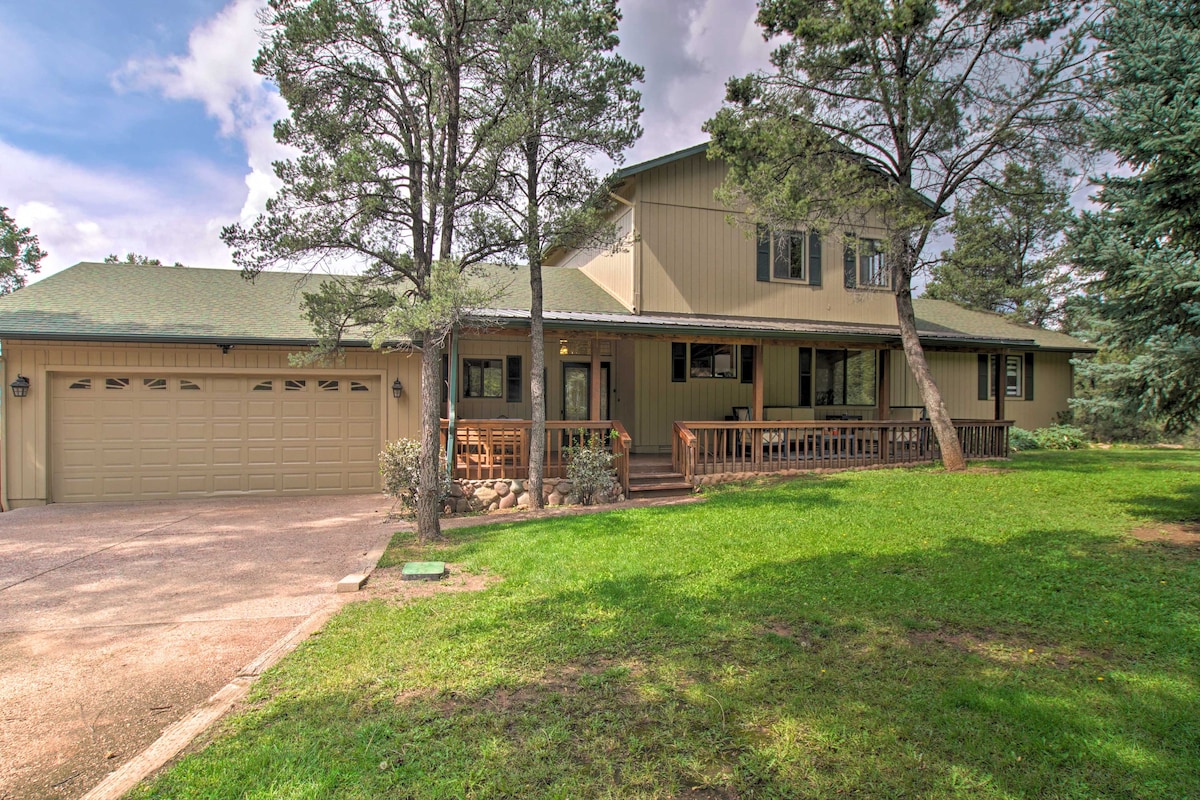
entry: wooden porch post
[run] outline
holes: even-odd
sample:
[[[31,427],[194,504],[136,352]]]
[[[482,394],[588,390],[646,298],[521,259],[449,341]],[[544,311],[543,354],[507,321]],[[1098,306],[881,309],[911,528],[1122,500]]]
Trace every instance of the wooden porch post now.
[[[881,421],[886,421],[890,419],[890,350],[882,348],[879,352],[879,380],[877,390],[877,418]]]
[[[995,366],[993,379],[995,388],[994,407],[994,419],[998,421],[1005,419],[1006,375],[1006,351],[1001,350],[999,355],[995,356]]]
[[[600,342],[598,338],[593,338],[591,345],[590,383],[589,388],[590,393],[589,406],[589,420],[599,422],[601,410],[601,377]]]
[[[753,367],[753,420],[762,422],[764,411],[764,382],[763,365],[764,361],[762,340],[757,340],[754,346]]]
[[[764,387],[765,383],[763,366],[764,360],[763,350],[764,350],[762,339],[755,341],[753,359],[753,403],[752,420],[761,422],[764,418]],[[763,459],[763,435],[761,429],[756,429],[752,437],[752,447],[753,461],[758,462]]]

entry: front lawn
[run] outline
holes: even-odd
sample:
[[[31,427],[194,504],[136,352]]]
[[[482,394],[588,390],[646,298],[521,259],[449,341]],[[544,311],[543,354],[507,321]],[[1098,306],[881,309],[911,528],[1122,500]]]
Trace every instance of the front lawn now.
[[[957,476],[930,469],[869,471],[725,488],[704,504],[458,529],[438,552],[409,550],[395,541],[386,561],[434,557],[503,579],[481,592],[437,595],[403,605],[379,601],[352,605],[260,682],[247,709],[227,722],[211,744],[135,794],[140,797],[363,798],[899,798],[1200,798],[1200,548],[1186,523],[1200,519],[1200,452],[1135,450],[1036,454]],[[1139,541],[1129,531],[1153,540],[1159,528],[1174,533],[1174,542]]]

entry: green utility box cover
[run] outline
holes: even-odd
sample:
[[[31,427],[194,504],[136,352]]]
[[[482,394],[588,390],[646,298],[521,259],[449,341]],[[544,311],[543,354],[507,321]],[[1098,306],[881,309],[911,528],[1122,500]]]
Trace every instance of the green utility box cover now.
[[[445,562],[406,562],[402,569],[402,580],[440,580],[445,576],[446,572]]]

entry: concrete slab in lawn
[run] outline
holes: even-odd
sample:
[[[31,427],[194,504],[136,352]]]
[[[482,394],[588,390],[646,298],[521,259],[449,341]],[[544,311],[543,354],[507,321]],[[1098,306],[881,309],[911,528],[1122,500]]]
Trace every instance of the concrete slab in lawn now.
[[[149,744],[165,729],[234,678],[239,671],[311,613],[338,600],[335,584],[347,574],[361,572],[364,556],[395,528],[383,524],[389,504],[380,494],[348,497],[225,499],[129,504],[95,504],[22,509],[0,515],[0,798],[77,798]]]

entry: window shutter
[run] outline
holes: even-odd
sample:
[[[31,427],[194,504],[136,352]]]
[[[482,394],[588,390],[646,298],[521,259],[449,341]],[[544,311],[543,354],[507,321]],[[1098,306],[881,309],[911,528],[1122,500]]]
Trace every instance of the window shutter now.
[[[686,382],[687,374],[687,348],[686,343],[678,342],[671,343],[671,382]]]
[[[822,280],[822,258],[821,239],[819,234],[815,232],[811,232],[809,236],[809,284],[813,286],[821,286]]]
[[[522,399],[522,360],[521,356],[507,356],[506,397],[506,402],[513,403],[519,403]]]
[[[989,399],[989,374],[990,360],[988,354],[980,354],[977,356],[978,366],[978,399],[985,401]]]
[[[856,288],[857,284],[857,252],[852,241],[848,241],[844,251],[844,284],[845,288],[850,289]]]
[[[770,253],[770,236],[767,227],[763,225],[757,225],[757,266],[756,277],[759,282],[769,282],[771,274]]]
[[[1028,351],[1024,356],[1025,390],[1025,399],[1029,401],[1034,400],[1034,354]]]

